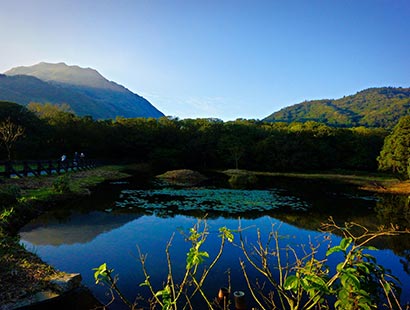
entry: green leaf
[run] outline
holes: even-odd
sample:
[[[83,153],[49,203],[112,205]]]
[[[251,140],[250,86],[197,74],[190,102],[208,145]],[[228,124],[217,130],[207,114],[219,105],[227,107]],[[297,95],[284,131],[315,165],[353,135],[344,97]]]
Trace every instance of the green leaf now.
[[[343,262],[342,262],[338,264],[336,268],[336,269],[339,273],[342,269],[343,267]]]
[[[310,282],[314,284],[316,290],[324,291],[327,292],[328,290],[326,283],[322,278],[318,276],[313,274],[314,275],[310,275],[306,276],[306,279]]]
[[[360,288],[360,282],[359,280],[354,274],[350,273],[345,273],[341,276],[340,281],[341,279],[342,286],[347,287],[347,285],[349,285],[357,290],[361,289]]]
[[[341,241],[340,246],[343,251],[347,251],[346,250],[352,242],[352,238],[343,238]]]
[[[376,258],[373,256],[369,254],[363,254],[363,258],[364,257],[369,261],[373,261],[371,262],[376,263]]]
[[[224,237],[225,238],[230,242],[232,243],[234,239],[234,235],[233,235],[232,231],[224,226],[224,227],[219,228],[219,230],[220,234],[221,232],[220,237]]]
[[[145,280],[145,281],[139,284],[140,287],[145,286],[149,286],[149,277],[150,279],[149,275]]]
[[[366,263],[357,263],[356,266],[367,274],[370,274],[370,271]]]
[[[291,275],[287,277],[284,284],[284,289],[287,290],[291,290],[296,291],[300,282],[300,279],[294,275]]]
[[[202,252],[198,251],[198,247],[196,245],[194,248],[193,246],[187,254],[186,267],[188,269],[189,269],[196,265],[198,265],[202,263],[204,259],[209,257],[209,255],[207,252],[203,251]]]
[[[338,296],[339,300],[344,301],[342,300],[347,300],[349,295],[349,292],[345,289],[341,289],[338,294]]]
[[[331,248],[326,252],[326,256],[328,256],[334,253],[342,251],[342,250],[341,246],[335,246]]]
[[[108,264],[104,263],[97,268],[95,268],[91,269],[95,271],[94,275],[95,283],[97,284],[101,282],[108,282],[108,275],[114,271],[114,269],[108,269],[107,265]]]
[[[391,289],[392,289],[390,283],[386,282],[385,283],[384,281],[383,286],[387,294],[390,293]]]

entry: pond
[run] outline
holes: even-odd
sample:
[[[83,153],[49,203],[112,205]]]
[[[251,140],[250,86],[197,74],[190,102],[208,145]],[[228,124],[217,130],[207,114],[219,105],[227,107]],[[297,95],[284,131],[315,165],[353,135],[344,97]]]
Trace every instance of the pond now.
[[[157,182],[149,182],[137,178],[124,182],[112,182],[98,186],[89,197],[72,201],[56,211],[47,213],[29,223],[20,232],[21,242],[45,261],[60,270],[82,274],[84,284],[89,287],[97,298],[104,303],[110,302],[106,287],[95,285],[92,269],[105,262],[119,277],[118,285],[127,297],[132,299],[139,295],[147,296],[147,288],[139,286],[145,279],[139,260],[139,250],[146,255],[146,266],[156,290],[161,289],[166,279],[168,270],[165,250],[171,236],[175,233],[170,250],[174,275],[178,280],[184,272],[189,245],[186,241],[186,235],[191,227],[205,217],[209,232],[208,237],[201,249],[208,252],[211,258],[205,261],[204,266],[216,255],[220,244],[218,228],[225,227],[236,231],[239,226],[247,229],[242,233],[248,245],[256,244],[258,228],[264,241],[271,230],[278,230],[281,237],[281,246],[291,245],[300,256],[301,244],[328,242],[325,235],[317,230],[331,215],[337,223],[352,221],[371,228],[392,222],[404,228],[409,227],[410,212],[408,198],[401,196],[381,196],[355,190],[344,185],[282,178],[263,178],[251,189],[232,189],[226,181],[214,176],[210,181],[200,186],[190,187],[175,187]],[[220,287],[231,285],[233,291],[244,291],[250,305],[251,299],[239,261],[246,259],[239,246],[239,235],[234,233],[234,244],[227,243],[220,259],[206,280],[204,289],[211,299],[216,296]],[[399,278],[402,284],[402,304],[410,300],[410,238],[406,236],[380,239],[373,244],[381,250],[372,252],[379,264],[383,265]],[[109,309],[125,309],[118,299]],[[200,298],[194,309],[207,309]],[[332,245],[339,244],[341,237],[333,235]],[[255,279],[256,273],[248,266],[250,279]],[[325,243],[318,252],[323,256],[327,248]],[[335,266],[336,262],[329,261],[329,267]]]

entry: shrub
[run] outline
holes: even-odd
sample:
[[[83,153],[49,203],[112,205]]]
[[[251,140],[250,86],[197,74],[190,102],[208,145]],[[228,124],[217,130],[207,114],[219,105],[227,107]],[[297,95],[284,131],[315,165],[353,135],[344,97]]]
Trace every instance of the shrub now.
[[[70,175],[68,174],[63,174],[65,175],[58,176],[54,181],[52,185],[53,191],[57,193],[66,193],[71,191],[70,186],[71,181],[70,179]]]
[[[21,197],[21,190],[19,186],[15,185],[3,185],[0,189],[0,210],[4,209],[17,203],[17,199]]]

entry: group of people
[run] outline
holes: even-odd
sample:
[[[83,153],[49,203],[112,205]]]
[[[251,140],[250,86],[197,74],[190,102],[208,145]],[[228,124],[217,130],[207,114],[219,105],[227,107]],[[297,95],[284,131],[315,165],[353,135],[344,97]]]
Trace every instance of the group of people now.
[[[82,151],[79,155],[78,152],[75,152],[74,154],[73,161],[74,165],[77,165],[79,161],[83,161],[85,159],[85,155]],[[61,157],[61,162],[63,162],[63,163],[67,161],[67,157],[64,153]]]

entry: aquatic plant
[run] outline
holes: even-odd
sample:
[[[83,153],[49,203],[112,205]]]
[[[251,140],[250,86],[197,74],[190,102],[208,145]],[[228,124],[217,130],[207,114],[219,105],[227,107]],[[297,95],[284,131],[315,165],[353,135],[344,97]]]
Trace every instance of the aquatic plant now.
[[[243,190],[225,189],[203,188],[178,189],[170,188],[161,188],[163,189],[143,190],[123,190],[119,199],[115,205],[119,208],[140,208],[150,212],[155,213],[159,210],[200,211],[204,213],[211,212],[220,212],[232,214],[237,214],[249,212],[260,212],[273,210],[281,208],[296,210],[305,210],[309,208],[308,203],[294,196],[289,196],[277,189],[265,190]]]

